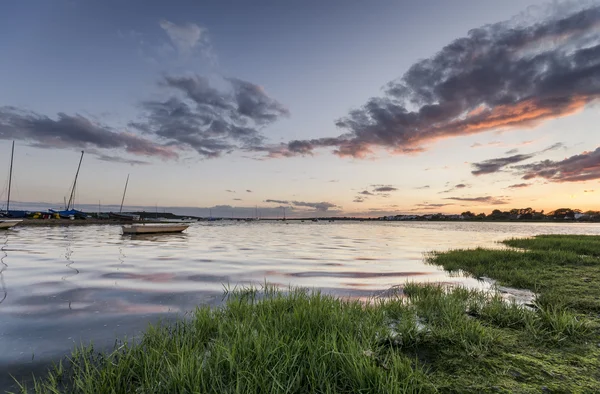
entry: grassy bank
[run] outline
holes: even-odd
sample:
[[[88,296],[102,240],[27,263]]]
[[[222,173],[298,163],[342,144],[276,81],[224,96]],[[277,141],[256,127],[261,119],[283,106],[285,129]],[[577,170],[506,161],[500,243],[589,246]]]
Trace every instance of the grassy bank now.
[[[173,325],[150,327],[136,345],[122,344],[111,354],[97,354],[92,348],[78,349],[71,358],[29,387],[29,392],[120,393],[277,393],[342,392],[347,393],[524,392],[575,392],[590,393],[600,391],[600,337],[595,299],[600,295],[594,283],[600,281],[595,245],[599,238],[544,237],[531,240],[510,240],[508,244],[531,249],[527,251],[474,250],[432,254],[427,261],[455,270],[467,270],[478,276],[497,277],[502,283],[538,290],[541,296],[538,308],[529,309],[503,301],[500,296],[460,288],[448,289],[440,286],[407,284],[401,294],[366,304],[296,289],[284,294],[267,287],[261,290],[247,289],[229,294],[226,305],[219,309],[199,308],[191,318]]]

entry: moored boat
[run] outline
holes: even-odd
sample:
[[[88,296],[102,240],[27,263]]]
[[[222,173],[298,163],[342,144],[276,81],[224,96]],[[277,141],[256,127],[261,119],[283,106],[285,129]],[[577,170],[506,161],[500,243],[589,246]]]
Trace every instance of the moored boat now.
[[[187,224],[133,224],[131,225],[126,225],[122,227],[123,234],[147,234],[170,233],[177,233],[182,232],[190,226]]]

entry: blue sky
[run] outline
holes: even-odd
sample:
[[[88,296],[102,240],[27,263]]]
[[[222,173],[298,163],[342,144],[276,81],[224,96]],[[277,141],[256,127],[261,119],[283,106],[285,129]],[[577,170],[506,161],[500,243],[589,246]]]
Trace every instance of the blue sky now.
[[[598,189],[598,137],[594,131],[600,120],[597,109],[598,82],[598,2],[451,1],[391,2],[333,1],[329,2],[233,1],[58,1],[4,3],[0,15],[0,46],[5,60],[0,76],[0,163],[0,181],[6,177],[11,140],[16,140],[14,199],[59,205],[71,184],[81,148],[86,151],[77,196],[79,203],[118,204],[126,175],[132,174],[126,203],[135,206],[199,207],[233,206],[229,211],[260,208],[276,214],[278,205],[288,206],[291,215],[482,211],[527,206],[549,209],[567,206],[595,209],[594,189]],[[465,36],[480,59],[448,67],[457,81],[420,80],[414,65],[444,65],[455,55],[441,50]],[[501,67],[514,70],[498,77],[516,93],[508,93],[490,78],[460,72],[467,65],[492,73],[499,45],[516,30],[530,34]],[[518,82],[533,56],[539,55],[579,62],[566,74],[537,65],[521,92]],[[463,111],[461,116],[406,126],[402,111],[423,115],[426,104],[442,112]],[[586,28],[555,34],[561,20],[584,18]],[[484,27],[493,45],[489,46],[468,31]],[[467,116],[478,122],[455,126]],[[431,89],[430,93],[416,92],[415,85]],[[385,87],[403,88],[401,96]],[[376,117],[386,111],[394,120]],[[495,126],[498,116],[509,119]],[[490,114],[482,121],[479,113]]]

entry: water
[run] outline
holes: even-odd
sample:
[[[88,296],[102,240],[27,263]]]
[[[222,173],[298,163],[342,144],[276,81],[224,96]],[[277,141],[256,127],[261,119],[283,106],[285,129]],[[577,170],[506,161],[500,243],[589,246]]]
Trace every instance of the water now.
[[[182,234],[135,237],[121,235],[119,226],[20,227],[0,233],[0,370],[19,375],[30,372],[64,356],[77,344],[93,342],[97,347],[110,347],[116,339],[135,335],[149,323],[181,315],[199,305],[217,305],[221,303],[224,286],[269,283],[285,288],[289,286],[305,286],[341,296],[367,297],[407,281],[430,282],[457,282],[476,287],[486,286],[474,279],[449,276],[437,267],[424,265],[423,252],[453,248],[501,247],[494,242],[502,239],[548,233],[573,234],[600,234],[599,224],[415,222],[339,222],[332,223],[266,222],[216,222],[195,224]],[[8,384],[6,373],[0,372],[0,388]]]

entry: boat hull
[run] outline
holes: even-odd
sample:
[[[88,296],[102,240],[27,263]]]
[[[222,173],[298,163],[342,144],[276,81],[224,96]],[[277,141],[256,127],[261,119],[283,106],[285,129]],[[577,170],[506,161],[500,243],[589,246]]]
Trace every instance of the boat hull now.
[[[190,225],[132,225],[130,226],[122,226],[123,234],[149,234],[172,233],[178,233],[182,232],[187,229]]]
[[[13,227],[19,223],[23,221],[21,220],[6,220],[0,219],[0,230],[3,229],[7,229]]]

